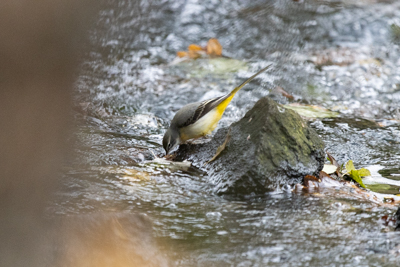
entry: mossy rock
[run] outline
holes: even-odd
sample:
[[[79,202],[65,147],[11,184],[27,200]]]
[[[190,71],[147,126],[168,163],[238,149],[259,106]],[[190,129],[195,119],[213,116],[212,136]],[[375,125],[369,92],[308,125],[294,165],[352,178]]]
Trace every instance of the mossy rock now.
[[[181,145],[177,153],[176,160],[188,159],[193,162],[193,165],[207,172],[209,181],[213,184],[216,192],[220,194],[231,194],[246,195],[252,193],[264,193],[284,184],[295,184],[301,182],[305,175],[317,175],[323,167],[324,159],[324,143],[315,131],[308,127],[307,123],[294,111],[285,108],[266,96],[258,101],[252,109],[239,121],[231,125],[230,140],[220,155],[213,161],[206,164],[214,155],[217,149],[225,140],[228,132],[228,128],[223,128],[218,131],[210,142],[197,145]]]

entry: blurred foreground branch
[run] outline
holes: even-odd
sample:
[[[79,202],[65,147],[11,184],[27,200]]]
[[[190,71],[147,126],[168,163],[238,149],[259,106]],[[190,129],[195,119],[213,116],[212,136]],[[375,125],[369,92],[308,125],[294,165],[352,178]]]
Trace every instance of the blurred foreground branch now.
[[[88,27],[94,14],[92,0],[41,0],[37,1],[21,0],[1,0],[0,5],[0,208],[0,266],[43,266],[44,253],[47,242],[42,242],[47,225],[43,217],[44,209],[59,179],[57,175],[62,161],[68,153],[65,142],[69,130],[70,96],[77,65],[78,55]]]

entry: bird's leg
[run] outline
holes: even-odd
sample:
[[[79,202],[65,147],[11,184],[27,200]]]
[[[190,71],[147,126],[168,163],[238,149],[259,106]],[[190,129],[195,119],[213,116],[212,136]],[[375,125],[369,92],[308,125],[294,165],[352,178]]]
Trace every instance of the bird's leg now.
[[[204,135],[202,138],[207,140],[212,139],[212,135],[210,134],[206,134],[208,135]]]
[[[168,160],[173,161],[176,157],[176,150],[173,154],[169,154],[164,156],[165,159]]]

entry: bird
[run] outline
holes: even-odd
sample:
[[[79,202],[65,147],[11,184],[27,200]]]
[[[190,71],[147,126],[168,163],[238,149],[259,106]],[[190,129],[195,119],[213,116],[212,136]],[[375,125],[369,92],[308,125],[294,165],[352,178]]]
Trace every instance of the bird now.
[[[237,92],[257,76],[271,66],[271,64],[256,73],[226,95],[198,102],[188,104],[177,111],[163,137],[163,146],[167,155],[171,151],[177,146],[185,142],[190,139],[196,139],[210,134],[217,126],[225,110]]]

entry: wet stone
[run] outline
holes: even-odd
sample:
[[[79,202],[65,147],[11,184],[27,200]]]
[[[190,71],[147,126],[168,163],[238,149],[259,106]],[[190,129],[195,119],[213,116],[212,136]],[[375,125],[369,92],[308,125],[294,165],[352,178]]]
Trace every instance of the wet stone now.
[[[395,229],[396,231],[400,231],[400,207],[399,207],[396,212],[394,216],[395,224]]]
[[[187,144],[181,145],[174,160],[182,160],[186,159],[193,162],[193,165],[207,172],[209,181],[214,185],[215,192],[221,194],[247,195],[253,193],[259,194],[273,190],[278,186],[289,184],[293,185],[302,181],[304,175],[315,175],[322,169],[324,160],[324,143],[315,131],[309,127],[305,121],[293,110],[286,109],[268,97],[264,97],[258,101],[252,109],[239,121],[231,125],[230,133],[231,137],[225,148],[214,161],[207,163],[215,154],[218,147],[223,144],[228,133],[228,128],[223,128],[218,131],[210,142],[199,144]]]

